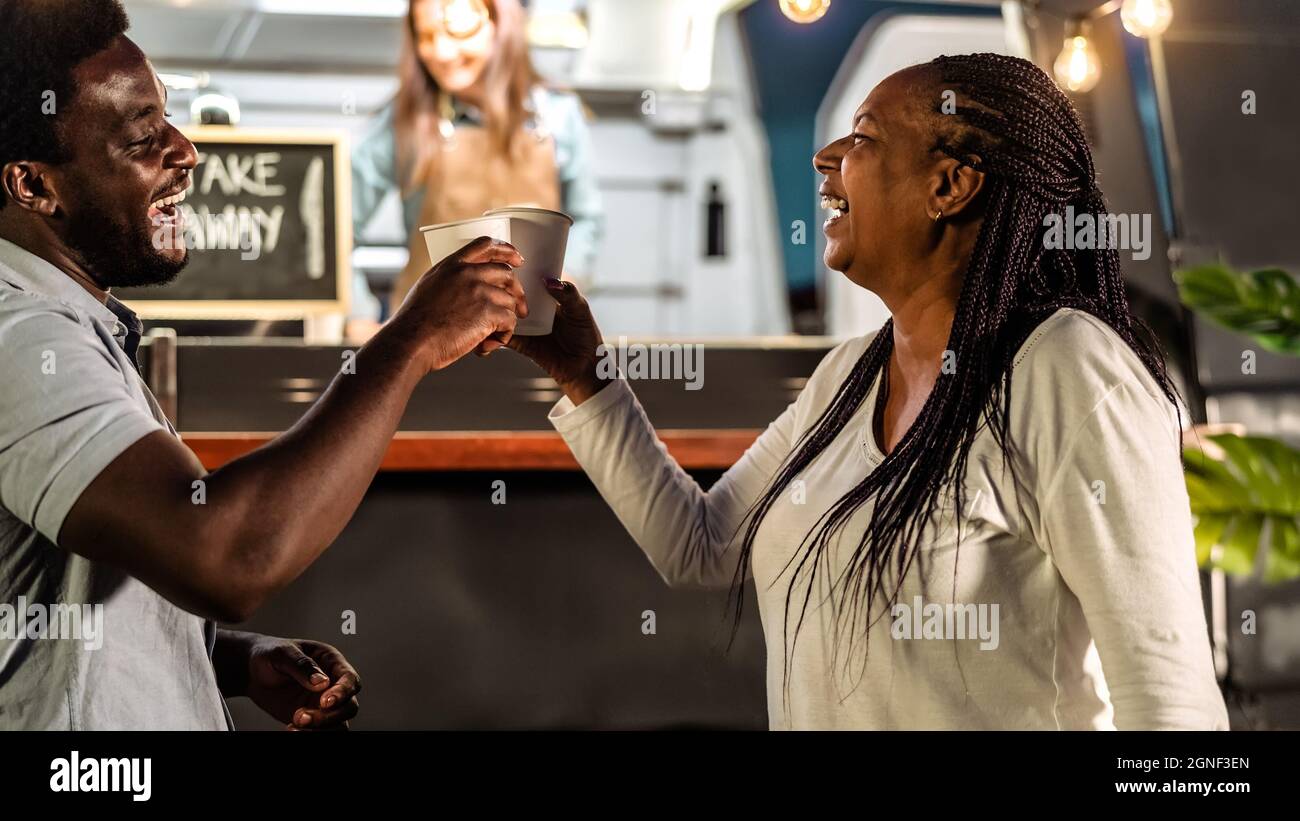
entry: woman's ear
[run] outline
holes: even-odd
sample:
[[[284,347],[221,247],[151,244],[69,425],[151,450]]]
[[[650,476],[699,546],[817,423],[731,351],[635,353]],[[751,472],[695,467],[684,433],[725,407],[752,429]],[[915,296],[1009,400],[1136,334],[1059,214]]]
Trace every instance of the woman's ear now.
[[[939,161],[935,174],[932,178],[931,192],[927,200],[930,218],[938,220],[938,215],[945,217],[954,217],[970,207],[981,191],[985,175],[971,166],[946,156]],[[975,162],[979,162],[979,157],[972,157]]]

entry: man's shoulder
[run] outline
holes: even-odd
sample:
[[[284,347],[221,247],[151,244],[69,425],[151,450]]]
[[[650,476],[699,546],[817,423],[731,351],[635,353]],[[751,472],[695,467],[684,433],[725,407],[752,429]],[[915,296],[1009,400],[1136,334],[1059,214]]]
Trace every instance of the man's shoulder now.
[[[0,277],[0,338],[6,338],[10,343],[31,333],[44,334],[61,327],[65,334],[75,325],[83,332],[89,332],[93,325],[93,320],[87,313],[69,303],[47,295],[19,288]]]
[[[0,282],[0,349],[6,353],[0,360],[0,383],[7,383],[15,400],[29,387],[47,393],[56,386],[64,390],[83,391],[101,379],[110,379],[115,384],[121,380],[124,369],[114,356],[104,336],[109,331],[96,328],[97,319],[80,307],[54,297]],[[52,373],[57,372],[76,372],[79,378],[71,382],[41,378]]]

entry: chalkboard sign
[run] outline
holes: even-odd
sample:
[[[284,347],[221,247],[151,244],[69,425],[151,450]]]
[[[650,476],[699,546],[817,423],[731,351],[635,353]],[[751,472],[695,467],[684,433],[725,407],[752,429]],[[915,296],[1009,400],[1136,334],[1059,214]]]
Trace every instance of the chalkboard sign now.
[[[186,199],[178,207],[184,216],[184,234],[190,262],[173,282],[161,287],[114,289],[114,294],[143,316],[157,318],[289,318],[347,310],[351,273],[350,167],[346,136],[343,132],[258,130],[221,127],[197,127],[185,130],[200,155]]]

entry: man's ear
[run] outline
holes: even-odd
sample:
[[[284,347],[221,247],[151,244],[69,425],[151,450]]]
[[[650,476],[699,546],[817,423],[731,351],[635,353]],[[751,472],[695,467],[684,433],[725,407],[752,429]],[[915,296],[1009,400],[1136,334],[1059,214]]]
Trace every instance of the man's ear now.
[[[982,190],[985,174],[966,164],[961,163],[950,157],[945,157],[939,161],[936,171],[932,176],[931,191],[926,203],[930,210],[928,215],[932,218],[941,212],[944,218],[954,217],[970,207]],[[974,161],[979,162],[977,156]]]
[[[39,162],[18,161],[5,164],[0,171],[0,184],[9,200],[19,207],[47,217],[53,217],[59,209],[60,203],[47,165]]]

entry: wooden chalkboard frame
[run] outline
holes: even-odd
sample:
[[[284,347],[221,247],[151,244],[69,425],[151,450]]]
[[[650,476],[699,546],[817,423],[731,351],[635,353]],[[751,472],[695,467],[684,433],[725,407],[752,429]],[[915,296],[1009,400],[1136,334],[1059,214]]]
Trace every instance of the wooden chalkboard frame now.
[[[199,149],[206,143],[243,143],[273,145],[331,145],[334,157],[335,225],[337,272],[336,295],[332,300],[206,300],[129,299],[128,304],[140,317],[164,319],[298,319],[325,314],[347,314],[350,304],[352,269],[351,264],[352,242],[350,141],[346,131],[330,129],[275,129],[220,126],[189,126],[181,130]]]

